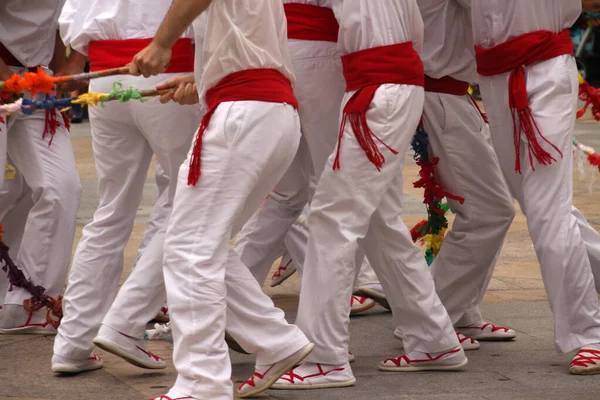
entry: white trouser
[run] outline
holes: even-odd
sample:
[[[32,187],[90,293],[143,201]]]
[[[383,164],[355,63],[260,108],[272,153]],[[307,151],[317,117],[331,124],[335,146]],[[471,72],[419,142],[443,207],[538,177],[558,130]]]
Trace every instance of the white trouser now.
[[[132,269],[138,264],[141,257],[151,240],[158,231],[166,222],[166,220],[170,213],[172,206],[172,198],[169,198],[169,191],[168,191],[170,180],[169,176],[159,163],[156,163],[155,180],[158,190],[158,194],[157,199],[147,222],[142,239],[138,248],[138,254]]]
[[[45,294],[57,298],[62,292],[70,261],[81,192],[81,186],[69,134],[62,121],[62,116],[57,113],[56,117],[60,124],[50,146],[50,137],[42,138],[45,125],[45,111],[38,111],[29,116],[21,115],[11,117],[8,127],[8,154],[12,163],[20,173],[26,185],[17,184],[13,185],[5,184],[9,191],[5,191],[2,197],[7,196],[10,200],[0,199],[3,209],[6,204],[21,198],[25,195],[22,191],[27,186],[31,191],[28,195],[31,199],[26,219],[22,226],[23,232],[19,250],[14,260],[16,264],[32,282],[45,288]],[[5,304],[21,304],[32,295],[24,289],[16,288],[6,294]]]
[[[534,164],[535,172],[529,162],[527,144],[521,139],[521,175],[515,172],[515,151],[513,137],[513,121],[508,104],[508,88],[509,74],[481,78],[480,86],[489,118],[493,144],[503,172],[511,191],[527,218],[528,227],[541,267],[542,275],[555,321],[555,345],[560,352],[567,352],[591,343],[600,343],[600,311],[589,260],[577,219],[572,213],[573,169],[572,139],[574,134],[575,114],[578,89],[577,70],[572,56],[562,56],[526,67],[527,90],[532,114],[541,133],[562,152],[562,157],[538,136],[539,141],[545,149],[552,151],[557,161],[550,165]]]
[[[173,103],[163,105],[154,97],[145,103],[131,101],[123,104],[116,102],[107,103],[104,107],[94,107],[90,109],[92,140],[98,178],[99,205],[92,222],[85,227],[75,254],[63,303],[64,317],[54,344],[54,353],[68,358],[87,358],[94,347],[92,341],[115,296],[123,268],[124,250],[132,231],[137,209],[140,203],[149,166],[153,153],[168,175],[175,177],[180,164],[184,158],[200,119],[198,106],[183,106]],[[169,78],[172,74],[165,74],[147,79],[142,77],[122,76],[96,79],[91,82],[90,91],[99,92],[110,92],[114,81],[121,81],[125,87],[149,89]],[[174,193],[175,188],[169,187],[169,192]],[[162,263],[158,257],[154,262]]]
[[[290,40],[289,44],[296,80],[295,94],[299,102],[299,113],[302,132],[307,145],[301,144],[295,159],[289,169],[275,188],[261,209],[257,210],[237,237],[236,249],[242,261],[261,284],[265,281],[273,261],[281,255],[280,251],[286,234],[309,200],[310,194],[309,183],[312,172],[318,178],[336,144],[341,101],[344,93],[345,87],[341,63],[336,43],[324,42]]]
[[[197,186],[188,186],[189,158],[181,166],[172,215],[169,221],[165,243],[164,271],[174,343],[173,359],[178,375],[174,389],[189,396],[219,400],[233,400],[229,354],[224,339],[225,326],[246,350],[257,353],[257,364],[270,364],[293,354],[309,342],[297,327],[286,322],[282,311],[276,308],[247,268],[242,264],[237,253],[229,247],[230,240],[250,217],[280,179],[292,161],[301,137],[298,115],[291,105],[251,101],[223,102],[216,110],[203,137],[201,176]]]
[[[342,365],[347,363],[349,335],[348,328],[350,309],[350,298],[358,269],[357,258],[362,259],[361,247],[375,267],[395,315],[401,315],[405,352],[420,351],[433,353],[459,346],[450,319],[435,292],[434,284],[421,250],[413,243],[408,229],[401,219],[402,177],[404,158],[421,116],[424,98],[423,88],[414,86],[385,84],[378,89],[367,113],[369,127],[385,143],[400,153],[395,157],[382,144],[377,145],[387,159],[380,172],[370,163],[352,131],[350,124],[346,125],[340,149],[340,171],[331,169],[336,155],[332,154],[318,184],[312,204],[308,224],[310,233],[304,271],[297,324],[317,346],[306,361],[327,364]],[[351,92],[344,97],[345,103],[352,96]]]
[[[462,205],[457,201],[449,200],[450,209],[455,213],[455,219],[431,268],[437,293],[455,325],[462,318],[467,310],[479,304],[485,293],[489,275],[494,268],[506,234],[515,215],[513,200],[505,182],[492,146],[488,142],[488,127],[469,96],[459,96],[426,92],[423,118],[424,128],[428,134],[431,151],[430,156],[439,158],[436,174],[445,190],[466,200]]]

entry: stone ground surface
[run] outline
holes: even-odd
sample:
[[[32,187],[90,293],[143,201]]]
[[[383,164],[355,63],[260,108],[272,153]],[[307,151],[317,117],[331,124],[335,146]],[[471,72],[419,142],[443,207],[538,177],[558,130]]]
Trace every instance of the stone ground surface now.
[[[354,388],[335,390],[300,392],[269,391],[263,398],[286,399],[428,399],[494,400],[543,399],[597,399],[600,392],[600,376],[578,377],[568,375],[567,370],[572,354],[562,355],[556,353],[553,346],[552,323],[539,268],[528,233],[524,216],[519,212],[510,230],[483,306],[484,313],[489,321],[510,326],[519,332],[515,342],[483,344],[481,350],[469,353],[470,364],[465,371],[456,373],[432,373],[398,374],[377,372],[376,365],[380,359],[401,354],[399,342],[393,338],[391,315],[380,308],[375,308],[366,314],[353,318],[351,325],[351,351],[358,357],[353,369],[358,381]],[[148,399],[165,393],[175,380],[175,373],[171,360],[172,346],[165,342],[151,342],[150,349],[168,360],[168,368],[162,372],[148,372],[136,368],[113,356],[99,351],[105,362],[105,369],[69,378],[54,377],[50,369],[53,338],[29,336],[0,336],[0,399],[21,400],[44,399],[53,400]],[[77,244],[84,224],[90,221],[97,202],[95,169],[88,124],[74,126],[72,137],[84,190],[78,223]],[[126,249],[124,280],[131,267],[156,193],[151,170],[131,239]],[[574,187],[575,203],[585,214],[596,229],[600,229],[600,185],[589,190],[590,174],[582,180],[576,178]],[[410,162],[405,170],[406,208],[406,224],[413,225],[424,217],[421,193],[410,185],[417,175],[417,167]],[[278,288],[266,290],[293,321],[298,301],[299,281],[295,275]],[[599,126],[585,120],[577,126],[577,137],[585,144],[600,149]],[[234,382],[251,375],[253,367],[253,357],[232,354]]]

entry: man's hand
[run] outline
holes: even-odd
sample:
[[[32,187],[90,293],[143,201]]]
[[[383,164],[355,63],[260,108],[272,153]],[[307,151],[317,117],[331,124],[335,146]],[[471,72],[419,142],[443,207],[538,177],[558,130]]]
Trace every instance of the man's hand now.
[[[173,101],[183,105],[199,104],[199,98],[194,76],[193,74],[189,74],[173,77],[157,87],[158,90],[169,89],[177,89],[162,96],[160,100],[162,104]]]
[[[172,52],[170,48],[166,48],[159,45],[153,40],[147,47],[134,56],[133,60],[129,65],[131,75],[143,75],[145,78],[165,72],[171,58]]]
[[[0,59],[0,81],[4,81],[7,80],[12,77],[13,73],[4,62]]]
[[[600,10],[600,0],[582,0],[582,7],[584,12],[599,12]]]

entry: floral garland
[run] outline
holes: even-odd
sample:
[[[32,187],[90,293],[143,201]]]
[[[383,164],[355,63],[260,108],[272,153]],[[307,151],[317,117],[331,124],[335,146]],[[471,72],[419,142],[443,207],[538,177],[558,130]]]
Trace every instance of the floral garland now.
[[[421,244],[425,251],[425,257],[428,265],[431,265],[438,254],[442,245],[448,225],[448,221],[446,215],[449,209],[448,204],[443,202],[444,197],[457,201],[463,204],[465,200],[446,191],[435,176],[435,171],[436,167],[439,163],[439,157],[431,158],[429,154],[429,139],[421,122],[411,143],[412,148],[415,152],[414,158],[417,164],[421,169],[419,173],[420,179],[413,183],[414,188],[424,188],[424,202],[427,208],[428,219],[420,222],[411,229],[412,240]]]

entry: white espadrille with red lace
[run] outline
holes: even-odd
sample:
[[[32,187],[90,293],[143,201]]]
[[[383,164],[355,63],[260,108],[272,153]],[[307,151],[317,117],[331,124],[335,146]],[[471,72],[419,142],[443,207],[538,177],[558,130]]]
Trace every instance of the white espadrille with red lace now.
[[[351,298],[351,315],[361,313],[366,311],[372,308],[376,305],[376,302],[372,299],[366,297],[353,295]]]
[[[63,357],[59,355],[54,355],[51,362],[52,366],[51,368],[53,372],[61,374],[67,374],[67,375],[80,373],[99,369],[103,367],[103,361],[97,354],[93,353],[88,358],[82,359],[74,359]]]
[[[471,351],[480,349],[480,343],[476,340],[472,338],[466,336],[458,332],[457,331],[457,336],[460,343],[462,347],[465,351]]]
[[[270,284],[271,287],[275,287],[281,284],[294,274],[296,271],[296,267],[292,259],[288,253],[285,253],[282,258],[279,265],[277,270],[272,276]]]
[[[478,350],[480,347],[480,343],[476,340],[472,338],[466,336],[458,332],[457,331],[457,336],[460,343],[462,347],[465,351],[469,351]],[[402,332],[397,327],[393,333],[393,334],[396,339],[403,340]]]
[[[573,359],[570,365],[570,373],[577,375],[591,375],[600,374],[600,346],[587,346],[580,349]]]
[[[150,400],[199,400],[194,397],[190,396],[186,396],[177,392],[173,390],[169,391],[166,395],[164,395]]]
[[[351,368],[349,364],[339,366],[314,363],[304,363],[281,377],[271,388],[281,390],[301,390],[348,387],[354,385],[356,381]]]
[[[47,320],[48,310],[45,308],[35,311],[28,311],[21,305],[8,304],[4,306],[0,313],[0,335],[36,334],[37,335],[56,335],[57,331]]]
[[[103,324],[98,333],[97,337],[93,340],[94,344],[102,349],[111,353],[138,367],[148,369],[162,369],[166,368],[166,362],[160,357],[146,349],[146,341],[142,339],[138,339],[127,335],[121,332],[115,330]]]
[[[381,283],[371,283],[358,287],[354,294],[358,296],[362,296],[370,298],[374,300],[383,307],[391,311],[391,307],[384,292]]]
[[[516,337],[516,333],[513,329],[506,327],[483,322],[483,323],[465,327],[460,327],[456,328],[458,332],[473,339],[480,341],[506,341],[514,339]]]
[[[296,352],[280,361],[270,365],[262,366],[256,365],[254,375],[239,386],[238,391],[238,396],[244,398],[254,396],[267,390],[283,375],[292,370],[304,360],[312,351],[315,347],[313,343],[309,343]]]
[[[378,370],[393,372],[407,372],[430,371],[454,371],[462,369],[468,364],[468,360],[464,353],[463,347],[458,347],[451,350],[438,354],[420,353],[415,353],[387,359],[379,363]]]

